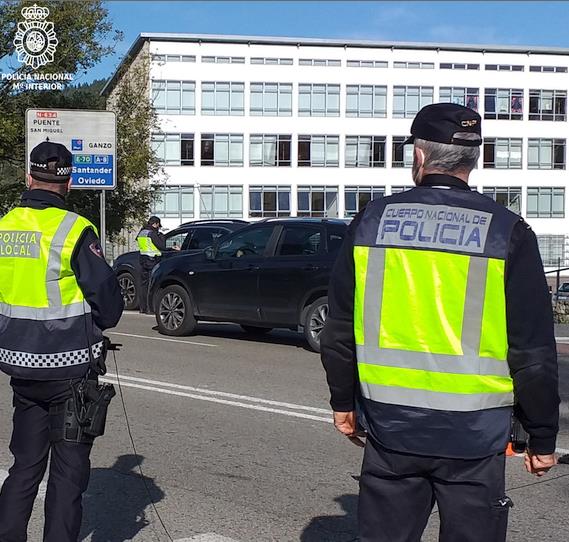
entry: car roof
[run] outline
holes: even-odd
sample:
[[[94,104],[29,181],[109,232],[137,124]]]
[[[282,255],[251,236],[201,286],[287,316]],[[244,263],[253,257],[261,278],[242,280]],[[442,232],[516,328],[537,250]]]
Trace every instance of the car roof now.
[[[324,223],[345,226],[349,222],[343,219],[333,218],[326,218],[304,217],[282,217],[280,218],[267,218],[262,220],[256,223],[268,223],[266,222],[281,224],[279,223],[285,224],[296,223],[300,224],[307,223]]]

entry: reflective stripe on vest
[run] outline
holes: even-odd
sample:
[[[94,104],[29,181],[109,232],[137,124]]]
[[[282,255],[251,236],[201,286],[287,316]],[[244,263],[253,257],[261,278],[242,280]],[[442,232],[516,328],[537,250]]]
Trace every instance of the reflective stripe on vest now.
[[[507,343],[504,280],[504,261],[480,256],[427,250],[354,246],[355,275],[354,328],[359,376],[363,397],[379,402],[440,410],[470,411],[513,405],[513,386],[507,362]]]
[[[86,372],[81,367],[100,355],[102,349],[101,336],[93,333],[91,340],[87,335],[92,327],[90,318],[85,322],[91,311],[77,282],[71,263],[72,255],[86,228],[96,229],[86,218],[58,208],[35,209],[19,207],[12,210],[0,220],[0,326],[3,331],[0,335],[0,362],[6,373],[25,378],[33,378],[38,371],[47,369],[64,378]],[[92,354],[88,353],[90,343],[92,348]]]
[[[151,231],[147,229],[142,229],[137,237],[137,242],[139,249],[141,255],[152,257],[161,256],[161,252],[155,245],[150,237]]]

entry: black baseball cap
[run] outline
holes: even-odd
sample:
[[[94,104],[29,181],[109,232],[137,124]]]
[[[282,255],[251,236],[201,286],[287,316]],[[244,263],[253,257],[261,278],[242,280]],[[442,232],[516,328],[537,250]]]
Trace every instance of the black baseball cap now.
[[[51,183],[68,183],[72,170],[72,154],[64,145],[48,141],[44,141],[35,147],[30,154],[30,175],[35,179],[39,181]]]
[[[481,116],[472,109],[454,103],[437,103],[423,107],[417,114],[411,126],[411,135],[403,144],[413,143],[416,138],[450,145],[469,146],[478,146],[482,144],[481,131]],[[475,134],[479,137],[473,140],[456,137],[461,133]]]

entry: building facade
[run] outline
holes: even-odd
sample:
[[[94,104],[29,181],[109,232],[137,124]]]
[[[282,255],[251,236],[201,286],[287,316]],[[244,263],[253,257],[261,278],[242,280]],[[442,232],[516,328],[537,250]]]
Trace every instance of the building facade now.
[[[478,168],[471,174],[471,186],[524,216],[537,234],[545,266],[569,265],[569,218],[567,214],[567,94],[569,86],[569,50],[545,48],[362,42],[331,40],[168,34],[141,34],[128,55],[149,54],[149,93],[159,117],[160,131],[152,135],[152,145],[162,163],[168,179],[153,210],[170,229],[185,221],[212,218],[243,218],[251,220],[282,216],[352,217],[372,198],[411,188],[412,147],[400,145],[409,134],[411,122],[421,106],[441,101],[455,102],[477,110],[483,118],[483,144]],[[114,75],[103,92],[109,93],[117,79]]]

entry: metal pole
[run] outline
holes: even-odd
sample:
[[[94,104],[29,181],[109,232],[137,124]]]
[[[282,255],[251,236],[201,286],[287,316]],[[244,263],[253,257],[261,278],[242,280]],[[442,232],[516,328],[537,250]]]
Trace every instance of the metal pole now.
[[[557,272],[556,275],[556,293],[558,292],[560,285],[560,281],[561,263],[561,258],[558,258]]]
[[[100,201],[100,241],[102,249],[104,254],[106,253],[106,225],[105,202],[105,190],[101,190]]]

